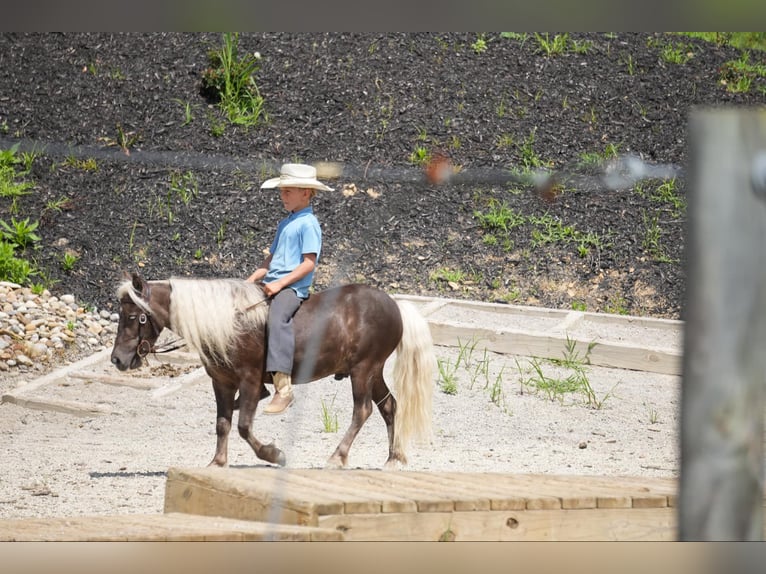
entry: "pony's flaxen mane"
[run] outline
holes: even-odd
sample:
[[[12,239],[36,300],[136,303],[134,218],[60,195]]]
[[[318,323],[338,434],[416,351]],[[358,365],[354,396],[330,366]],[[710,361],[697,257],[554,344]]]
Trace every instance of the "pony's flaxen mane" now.
[[[260,303],[266,299],[262,289],[255,285],[240,279],[203,279],[171,278],[170,329],[185,340],[190,347],[200,353],[203,357],[218,363],[230,364],[230,352],[236,339],[245,332],[264,328],[268,312],[268,306]]]
[[[179,278],[175,277],[167,281],[151,281],[150,284],[169,283],[171,290],[171,299],[169,312],[170,322],[168,328],[186,341],[187,345],[207,360],[217,363],[230,364],[230,352],[236,339],[245,332],[264,328],[268,314],[268,306],[260,303],[266,298],[260,287],[240,279],[219,279]],[[126,295],[138,306],[147,313],[153,313],[151,306],[134,288],[128,279],[117,288],[117,296],[121,298]]]

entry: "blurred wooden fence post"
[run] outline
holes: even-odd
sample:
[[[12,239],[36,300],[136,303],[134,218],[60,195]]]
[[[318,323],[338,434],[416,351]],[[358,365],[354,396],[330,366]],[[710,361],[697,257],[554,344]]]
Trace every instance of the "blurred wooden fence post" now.
[[[766,179],[763,163],[766,152],[766,111],[747,109],[694,110],[690,118],[690,157],[687,250],[687,279],[681,417],[681,467],[679,505],[679,540],[761,540],[763,536],[763,441],[764,391],[766,387],[766,190],[753,181]]]

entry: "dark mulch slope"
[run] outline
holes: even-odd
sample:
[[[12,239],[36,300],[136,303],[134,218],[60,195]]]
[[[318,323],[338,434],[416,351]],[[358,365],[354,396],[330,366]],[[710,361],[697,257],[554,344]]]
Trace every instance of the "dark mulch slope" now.
[[[0,35],[0,131],[3,148],[18,140],[48,144],[32,170],[35,192],[16,201],[0,197],[0,219],[25,215],[40,220],[41,247],[32,256],[55,283],[54,291],[70,291],[98,307],[114,308],[113,288],[122,270],[141,269],[149,279],[174,275],[247,276],[261,259],[282,209],[276,193],[258,190],[270,166],[288,160],[345,162],[348,176],[332,183],[338,191],[319,196],[315,206],[326,236],[317,287],[355,280],[370,282],[392,291],[570,308],[576,300],[590,309],[679,318],[683,300],[684,216],[632,189],[613,190],[571,187],[552,205],[511,185],[470,184],[434,186],[423,182],[407,160],[417,145],[446,151],[467,173],[478,168],[508,168],[529,159],[521,145],[558,168],[577,165],[583,153],[603,152],[609,144],[653,162],[683,165],[686,158],[686,123],[692,106],[763,103],[761,94],[729,94],[719,82],[719,66],[740,55],[734,50],[688,41],[696,55],[683,65],[665,63],[660,52],[673,37],[647,34],[571,34],[570,39],[593,43],[587,52],[545,56],[531,36],[524,42],[489,34],[483,54],[470,48],[477,34],[242,34],[239,49],[263,55],[258,81],[270,122],[252,130],[228,125],[222,135],[212,133],[223,121],[217,109],[199,93],[208,51],[221,45],[219,34],[88,34]],[[597,234],[602,244],[583,257],[572,243],[538,244],[529,224],[516,228],[494,245],[486,244],[475,210],[487,212],[492,199],[529,217],[548,214],[583,233]],[[661,227],[660,243],[669,262],[660,262],[643,246],[645,226],[654,218]],[[195,176],[200,193],[187,204],[171,188],[173,173]],[[120,132],[138,139],[127,156],[116,145]],[[59,261],[67,249],[80,257],[73,270],[65,271]],[[71,164],[75,157],[98,159],[95,172]],[[450,284],[434,275],[463,271],[463,279]],[[356,184],[357,194],[340,193],[347,184]],[[194,120],[183,122],[186,103]],[[678,194],[684,196],[684,181],[677,182]],[[50,202],[65,199],[56,210]]]

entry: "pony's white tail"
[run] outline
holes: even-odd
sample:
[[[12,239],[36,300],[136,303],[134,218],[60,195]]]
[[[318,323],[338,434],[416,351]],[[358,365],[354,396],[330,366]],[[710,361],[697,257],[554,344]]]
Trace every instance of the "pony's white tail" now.
[[[397,355],[394,367],[394,392],[397,403],[394,425],[394,449],[404,455],[409,442],[414,439],[431,439],[432,401],[436,361],[433,349],[433,343],[429,325],[413,304],[407,301],[397,301],[403,322],[403,336],[397,348]]]

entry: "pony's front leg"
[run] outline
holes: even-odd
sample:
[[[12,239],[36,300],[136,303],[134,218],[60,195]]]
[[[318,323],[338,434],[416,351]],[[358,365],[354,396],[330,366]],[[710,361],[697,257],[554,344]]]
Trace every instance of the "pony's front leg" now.
[[[208,466],[226,467],[228,463],[228,439],[230,431],[234,407],[234,403],[235,389],[225,386],[213,379],[213,385],[216,402],[217,417],[216,422],[216,435],[217,437],[215,454]]]
[[[251,447],[258,458],[280,466],[285,466],[286,462],[286,458],[283,452],[272,443],[266,444],[259,441],[252,433],[252,423],[259,400],[264,395],[263,390],[265,386],[261,380],[258,384],[254,384],[245,378],[240,387],[240,399],[238,425],[238,431],[240,435]]]

